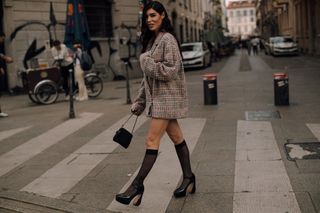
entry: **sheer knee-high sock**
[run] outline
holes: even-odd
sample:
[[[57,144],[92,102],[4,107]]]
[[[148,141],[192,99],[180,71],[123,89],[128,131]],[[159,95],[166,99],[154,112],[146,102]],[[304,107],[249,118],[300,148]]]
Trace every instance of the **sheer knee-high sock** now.
[[[141,166],[137,176],[136,176],[134,180],[130,186],[123,194],[128,195],[132,194],[136,191],[137,187],[141,186],[142,185],[144,180],[152,168],[156,160],[158,154],[158,150],[155,150],[147,149]]]
[[[179,160],[183,173],[183,178],[184,178],[182,183],[181,186],[185,186],[184,185],[189,183],[189,180],[193,175],[190,162],[190,155],[188,147],[185,141],[183,141],[183,142],[177,145],[175,145],[176,152],[178,156]]]

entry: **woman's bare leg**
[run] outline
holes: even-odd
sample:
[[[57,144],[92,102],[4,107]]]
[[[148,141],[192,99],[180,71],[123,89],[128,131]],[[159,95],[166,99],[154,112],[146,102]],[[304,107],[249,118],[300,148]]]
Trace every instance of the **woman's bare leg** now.
[[[195,177],[192,171],[190,161],[190,155],[188,147],[183,137],[183,134],[177,120],[170,120],[169,124],[166,130],[167,133],[172,141],[175,145],[176,152],[178,156],[180,164],[182,169],[183,175],[183,180],[181,184],[174,192],[174,196],[177,197],[182,197],[186,195],[187,190],[191,184],[192,186],[191,191],[189,192],[194,193],[195,191]]]
[[[170,121],[171,120],[153,118],[152,117],[151,121],[147,135],[146,142],[146,147],[147,149],[158,150],[160,145],[160,141],[167,128]]]
[[[169,122],[168,120],[152,118],[150,126],[148,132],[146,142],[146,152],[141,166],[138,174],[127,190],[123,193],[116,195],[116,200],[121,203],[126,204],[130,203],[130,202],[134,197],[139,196],[139,201],[133,205],[139,205],[141,201],[141,198],[143,194],[144,188],[143,184],[144,180],[150,171],[154,164],[156,160],[160,143],[162,137],[165,132]]]
[[[166,131],[168,135],[174,144],[177,145],[183,142],[184,140],[182,131],[179,125],[177,120],[175,118],[174,120],[170,120],[168,125]]]

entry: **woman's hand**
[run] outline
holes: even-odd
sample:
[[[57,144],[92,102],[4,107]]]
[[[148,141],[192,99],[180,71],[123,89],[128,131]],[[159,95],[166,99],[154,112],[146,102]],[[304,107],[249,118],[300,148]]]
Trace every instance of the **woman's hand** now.
[[[131,106],[131,111],[134,115],[139,116],[142,114],[145,108],[145,107],[140,104],[136,102],[137,103],[133,103]]]

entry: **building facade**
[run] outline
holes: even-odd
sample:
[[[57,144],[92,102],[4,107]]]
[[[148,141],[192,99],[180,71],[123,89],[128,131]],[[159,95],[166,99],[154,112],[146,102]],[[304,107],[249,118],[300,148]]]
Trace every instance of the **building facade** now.
[[[254,1],[231,1],[227,7],[227,17],[228,21],[227,24],[230,36],[240,37],[243,39],[245,39],[252,35],[256,35],[256,10]]]
[[[19,70],[25,70],[27,65],[29,69],[32,60],[26,60],[27,51],[33,48],[34,52],[40,51],[35,57],[39,63],[51,65],[53,63],[50,51],[50,40],[64,40],[64,32],[66,16],[67,0],[2,0],[0,5],[1,17],[0,26],[7,36],[5,47],[6,53],[14,58],[14,63],[8,65],[6,71],[6,86],[5,90],[11,90],[16,87],[22,87],[21,80],[17,74]],[[86,12],[92,40],[99,44],[100,49],[96,48],[91,51],[95,61],[95,69],[101,72],[103,78],[107,81],[112,80],[117,76],[123,76],[125,72],[124,63],[120,59],[128,55],[128,51],[130,46],[130,60],[133,67],[130,71],[130,78],[143,76],[137,61],[140,50],[140,44],[138,40],[139,22],[139,0],[84,0],[84,7]],[[175,30],[178,38],[181,43],[201,40],[203,36],[205,11],[207,11],[210,0],[159,0],[164,4],[166,8]],[[48,26],[53,11],[57,24],[49,29]],[[125,40],[129,40],[129,46],[120,42]],[[52,5],[50,10],[50,2]]]
[[[320,2],[317,0],[260,0],[256,5],[256,7],[260,16],[258,22],[259,28],[261,35],[265,38],[278,35],[287,36],[292,36],[298,43],[301,52],[306,54],[315,55],[320,55]]]

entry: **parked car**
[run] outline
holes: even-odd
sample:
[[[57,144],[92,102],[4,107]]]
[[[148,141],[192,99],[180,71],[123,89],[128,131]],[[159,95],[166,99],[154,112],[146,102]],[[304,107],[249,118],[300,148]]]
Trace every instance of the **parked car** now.
[[[181,49],[183,57],[183,64],[185,68],[202,67],[210,66],[211,64],[211,54],[207,46],[204,42],[195,42],[193,43],[185,43],[181,45]]]
[[[265,43],[265,52],[266,54],[270,54],[275,56],[282,55],[298,55],[299,53],[297,43],[295,42],[294,41],[292,37],[276,36],[278,37],[270,37]]]

